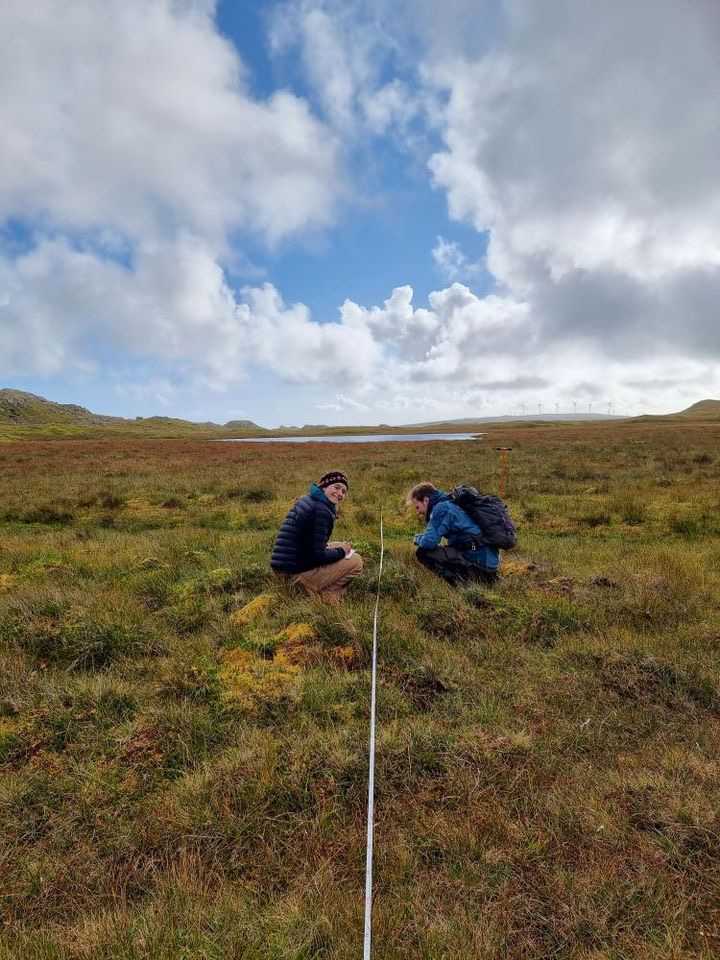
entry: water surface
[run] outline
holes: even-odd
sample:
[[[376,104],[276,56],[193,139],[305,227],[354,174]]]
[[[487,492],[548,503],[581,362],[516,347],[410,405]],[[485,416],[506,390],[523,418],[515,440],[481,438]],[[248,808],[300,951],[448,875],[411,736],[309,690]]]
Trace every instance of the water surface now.
[[[268,443],[306,443],[310,442],[323,443],[362,443],[395,442],[442,441],[454,441],[473,440],[486,434],[460,433],[420,433],[414,434],[346,435],[316,436],[301,436],[254,438],[228,438],[219,442]]]

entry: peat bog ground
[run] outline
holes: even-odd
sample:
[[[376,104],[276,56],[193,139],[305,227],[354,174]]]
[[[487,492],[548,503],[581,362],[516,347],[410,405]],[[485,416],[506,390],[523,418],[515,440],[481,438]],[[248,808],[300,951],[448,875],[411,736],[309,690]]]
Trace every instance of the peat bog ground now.
[[[269,446],[172,439],[0,443],[0,959],[5,960],[348,960],[361,956],[370,648],[381,506],[385,517],[386,563],[382,584],[378,708],[374,956],[379,960],[541,960],[667,960],[720,957],[720,425],[612,424],[489,427],[486,439],[470,443]],[[497,489],[497,445],[513,446],[508,503],[521,531],[519,548],[506,556],[500,585],[452,591],[417,566],[410,543],[418,521],[403,503],[408,487],[426,478],[445,488],[463,480]],[[334,531],[363,554],[367,567],[342,608],[326,608],[275,582],[266,564],[274,534],[289,505],[320,474],[337,466],[349,473],[352,489]]]

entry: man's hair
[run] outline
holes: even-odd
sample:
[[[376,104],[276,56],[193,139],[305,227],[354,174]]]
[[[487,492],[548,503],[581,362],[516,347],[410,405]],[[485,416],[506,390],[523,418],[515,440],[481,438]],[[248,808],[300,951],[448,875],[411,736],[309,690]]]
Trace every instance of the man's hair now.
[[[412,487],[407,497],[407,503],[409,504],[414,500],[418,501],[422,500],[426,497],[430,497],[437,489],[434,484],[428,481],[424,481]]]

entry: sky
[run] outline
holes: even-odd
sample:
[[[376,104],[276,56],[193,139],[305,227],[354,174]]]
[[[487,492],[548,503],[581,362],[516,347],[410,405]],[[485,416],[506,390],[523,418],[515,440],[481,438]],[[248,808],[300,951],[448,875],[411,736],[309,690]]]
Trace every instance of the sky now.
[[[122,416],[167,415],[199,420],[250,419],[262,425],[402,423],[527,412],[665,413],[720,394],[720,6],[716,0],[604,0],[293,0],[4,0],[0,12],[0,385]]]

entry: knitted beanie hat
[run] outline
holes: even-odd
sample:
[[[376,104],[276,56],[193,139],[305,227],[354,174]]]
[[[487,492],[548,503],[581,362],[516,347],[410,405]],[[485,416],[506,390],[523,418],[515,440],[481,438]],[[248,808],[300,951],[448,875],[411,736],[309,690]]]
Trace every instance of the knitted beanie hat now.
[[[347,490],[349,488],[349,483],[346,475],[339,471],[330,471],[322,476],[318,482],[318,486],[323,489],[333,484],[338,483],[344,484]]]

